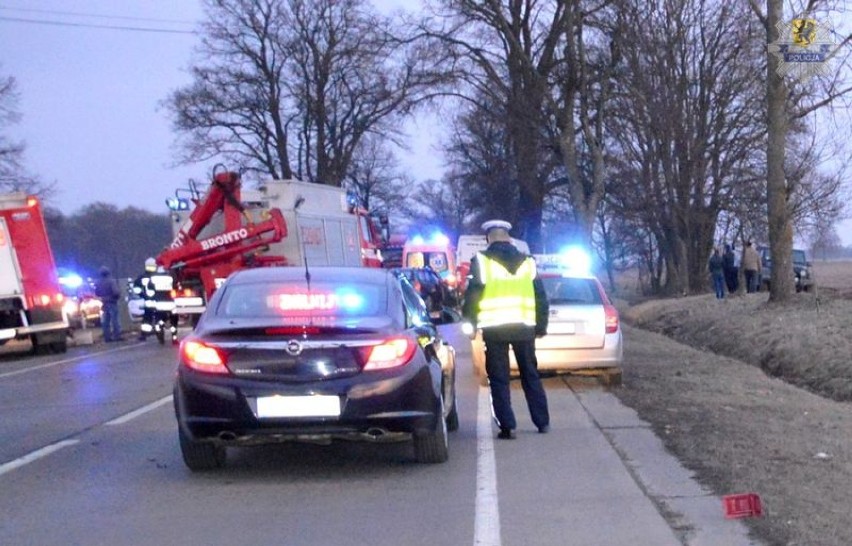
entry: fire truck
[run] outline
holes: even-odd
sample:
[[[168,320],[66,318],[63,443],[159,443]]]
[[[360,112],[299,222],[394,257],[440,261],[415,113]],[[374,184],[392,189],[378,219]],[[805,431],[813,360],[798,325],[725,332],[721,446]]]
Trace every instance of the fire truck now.
[[[33,353],[57,352],[61,353],[67,350],[68,321],[63,310],[64,297],[60,287],[55,264],[38,198],[18,192],[0,195],[0,346],[13,339],[30,339]]]
[[[275,266],[354,266],[381,267],[382,230],[367,211],[351,204],[344,189],[325,185],[294,180],[270,180],[257,190],[243,189],[238,173],[216,169],[210,186],[203,196],[194,184],[190,184],[188,200],[178,190],[174,198],[167,200],[172,215],[174,238],[172,243],[157,256],[157,262],[171,272],[175,279],[175,312],[196,319],[205,308],[207,300],[231,272],[250,267]]]

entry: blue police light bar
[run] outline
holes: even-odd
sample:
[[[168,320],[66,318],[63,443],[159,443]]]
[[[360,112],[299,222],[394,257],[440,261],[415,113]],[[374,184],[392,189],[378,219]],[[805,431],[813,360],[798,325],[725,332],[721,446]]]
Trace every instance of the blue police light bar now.
[[[437,232],[432,235],[431,239],[431,243],[437,245],[445,245],[449,244],[449,238],[441,232]]]
[[[60,276],[59,276],[58,280],[60,284],[72,288],[77,288],[81,286],[83,282],[82,277],[77,274],[74,273]]]
[[[575,246],[562,249],[559,254],[560,254],[562,263],[565,268],[571,271],[582,273],[590,273],[592,264],[591,257],[587,251],[581,247]]]
[[[175,211],[189,210],[189,199],[173,197],[166,199],[166,203],[169,209]]]

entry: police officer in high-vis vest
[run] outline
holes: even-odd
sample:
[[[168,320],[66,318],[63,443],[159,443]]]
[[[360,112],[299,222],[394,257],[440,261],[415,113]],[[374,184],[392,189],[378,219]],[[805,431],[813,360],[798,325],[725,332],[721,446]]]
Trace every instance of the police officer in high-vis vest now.
[[[482,225],[488,244],[486,251],[477,254],[471,261],[470,274],[463,304],[463,315],[477,328],[481,329],[485,348],[485,366],[490,385],[493,410],[500,431],[497,437],[501,439],[514,439],[516,422],[510,399],[510,371],[509,348],[511,344],[519,370],[522,385],[532,420],[540,433],[549,432],[549,415],[546,396],[537,368],[535,352],[535,339],[546,334],[549,308],[544,288],[536,273],[535,262],[532,257],[522,253],[512,244],[509,232],[512,224],[501,220],[491,220]]]

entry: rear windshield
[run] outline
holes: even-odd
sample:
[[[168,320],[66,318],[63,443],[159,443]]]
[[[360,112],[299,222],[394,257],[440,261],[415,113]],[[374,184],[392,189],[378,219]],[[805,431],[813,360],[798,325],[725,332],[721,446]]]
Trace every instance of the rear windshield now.
[[[387,314],[386,294],[385,284],[353,283],[312,283],[309,291],[303,281],[298,283],[250,283],[227,286],[216,309],[216,316],[252,318],[267,317],[373,317]]]
[[[438,273],[448,270],[448,262],[446,252],[435,251],[433,252],[412,252],[408,253],[405,266],[412,268],[421,268],[428,267]]]
[[[542,281],[550,304],[579,304],[598,305],[602,304],[601,297],[596,282],[592,279],[557,277],[542,277]]]
[[[792,259],[794,263],[799,264],[803,264],[807,261],[805,252],[801,250],[792,250]]]

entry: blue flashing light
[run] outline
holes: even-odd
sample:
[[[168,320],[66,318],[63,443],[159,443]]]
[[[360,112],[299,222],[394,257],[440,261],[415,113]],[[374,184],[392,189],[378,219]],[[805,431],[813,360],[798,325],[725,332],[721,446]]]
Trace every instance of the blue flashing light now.
[[[365,303],[364,297],[360,294],[349,289],[337,290],[336,297],[339,307],[346,312],[356,313],[364,307]]]
[[[83,280],[81,276],[75,273],[65,275],[61,276],[58,279],[59,284],[71,288],[79,288],[83,284]]]
[[[432,235],[431,240],[431,244],[438,245],[449,245],[449,238],[441,232],[437,232]]]
[[[425,243],[425,242],[422,236],[418,235],[416,235],[410,240],[411,244],[416,245],[421,245]]]
[[[581,247],[575,246],[562,249],[560,253],[563,266],[570,271],[584,273],[591,273],[591,269],[592,263],[590,255]]]

